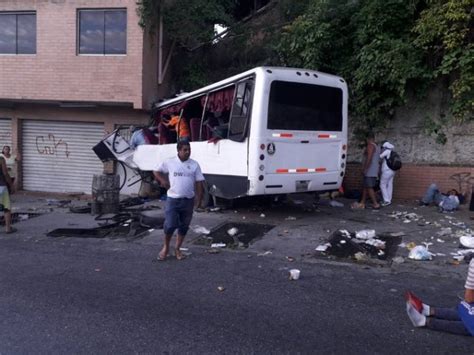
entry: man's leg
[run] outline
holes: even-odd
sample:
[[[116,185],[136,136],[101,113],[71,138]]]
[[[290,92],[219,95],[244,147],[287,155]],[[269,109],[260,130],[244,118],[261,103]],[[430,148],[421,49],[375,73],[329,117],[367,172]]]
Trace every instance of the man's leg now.
[[[159,260],[164,260],[167,256],[169,252],[170,243],[172,236],[178,225],[178,218],[177,207],[176,205],[178,201],[171,198],[167,198],[165,208],[165,221],[163,227],[165,235],[164,244],[158,256]]]
[[[471,335],[468,331],[464,325],[462,321],[458,320],[459,321],[453,321],[441,319],[433,318],[427,318],[426,327],[433,330],[442,331],[454,334],[470,336]]]
[[[8,234],[11,230],[11,211],[5,209],[4,211],[5,229]]]
[[[169,252],[169,248],[171,239],[172,238],[172,234],[165,234],[165,237],[164,244],[159,254],[159,258],[160,260],[164,260],[167,256]]]
[[[194,208],[194,199],[190,199],[182,201],[182,205],[180,206],[179,213],[179,222],[178,233],[176,241],[175,250],[175,255],[178,260],[184,259],[184,255],[182,253],[180,249],[184,241],[184,239],[188,231],[190,223],[191,222]]]
[[[372,188],[367,188],[367,192],[372,202],[374,208],[379,208],[380,206],[377,201],[374,189],[371,187]]]
[[[430,185],[424,195],[421,201],[425,204],[428,204],[433,203],[435,199],[435,195],[440,192],[439,191],[437,185],[433,183],[433,184]]]

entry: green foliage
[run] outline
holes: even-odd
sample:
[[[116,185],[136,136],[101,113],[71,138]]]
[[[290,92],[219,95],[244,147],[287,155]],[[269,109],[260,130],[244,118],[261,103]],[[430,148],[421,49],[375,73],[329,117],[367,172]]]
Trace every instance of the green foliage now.
[[[450,79],[451,112],[454,117],[460,120],[472,119],[474,100],[474,54],[471,10],[474,6],[474,0],[440,0],[436,1],[408,0],[310,0],[308,6],[285,27],[275,47],[280,63],[284,65],[310,68],[341,75],[348,81],[351,92],[351,104],[357,131],[362,132],[385,125],[392,116],[395,109],[405,103],[410,93],[420,93],[431,83],[444,77]],[[440,137],[441,127],[431,130]],[[448,121],[442,120],[440,125]]]
[[[428,58],[432,68],[431,74],[433,78],[448,77],[452,80],[449,88],[452,95],[452,113],[454,117],[461,121],[473,118],[474,106],[474,36],[473,23],[474,0],[449,0],[439,1],[431,1],[430,6],[423,11],[413,31],[418,35],[414,42],[418,47],[423,49]]]
[[[153,31],[157,26],[159,19],[160,10],[162,11],[165,30],[168,38],[177,41],[178,45],[187,49],[191,49],[203,43],[211,40],[214,36],[214,24],[222,24],[228,26],[232,25],[233,21],[232,13],[236,4],[235,0],[178,0],[168,1],[160,0],[138,0],[138,6],[137,10],[140,17],[140,25]]]

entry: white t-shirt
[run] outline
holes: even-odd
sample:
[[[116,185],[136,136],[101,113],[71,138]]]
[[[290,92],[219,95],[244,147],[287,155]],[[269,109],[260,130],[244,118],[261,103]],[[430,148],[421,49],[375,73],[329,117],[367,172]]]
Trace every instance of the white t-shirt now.
[[[201,169],[198,163],[192,159],[189,159],[183,162],[176,156],[165,161],[158,167],[157,171],[163,173],[168,174],[169,176],[170,187],[167,193],[167,196],[173,198],[193,198],[195,194],[195,182],[206,180],[202,174]]]

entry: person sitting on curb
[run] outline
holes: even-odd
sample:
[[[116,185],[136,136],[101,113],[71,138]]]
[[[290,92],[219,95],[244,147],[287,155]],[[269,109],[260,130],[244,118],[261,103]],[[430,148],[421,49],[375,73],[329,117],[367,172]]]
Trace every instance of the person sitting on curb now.
[[[7,234],[16,232],[16,229],[11,226],[11,222],[12,220],[11,216],[10,195],[10,191],[13,193],[14,186],[10,176],[9,177],[7,166],[4,158],[0,156],[0,203],[3,207],[5,224],[5,230]]]
[[[441,212],[446,211],[453,211],[458,209],[460,204],[463,199],[463,195],[458,193],[457,189],[451,189],[445,194],[441,193],[437,185],[433,182],[428,188],[423,198],[421,199],[420,204],[427,206],[434,202],[438,206]]]
[[[406,308],[408,316],[415,327],[425,327],[434,330],[443,331],[455,334],[464,335],[472,335],[463,319],[462,319],[458,310],[454,308],[443,308],[430,306],[424,303],[410,291],[405,294],[406,300]],[[465,284],[464,302],[471,305],[474,303],[474,259],[471,259],[469,266],[467,278]]]

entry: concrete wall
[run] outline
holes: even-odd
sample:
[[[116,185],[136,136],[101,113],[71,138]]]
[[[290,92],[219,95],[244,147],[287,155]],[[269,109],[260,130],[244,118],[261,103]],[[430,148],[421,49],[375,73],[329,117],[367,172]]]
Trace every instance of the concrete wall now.
[[[139,19],[136,10],[136,0],[1,0],[0,11],[36,11],[37,27],[37,53],[33,55],[0,55],[0,98],[6,99],[110,102],[130,103],[137,109],[146,108],[156,97],[156,76],[153,70],[147,71],[153,67],[156,60],[156,51],[150,49],[152,45],[150,36],[145,36],[138,24]],[[127,55],[105,56],[100,55],[90,56],[77,55],[77,10],[85,8],[127,8]],[[146,63],[146,73],[142,70]]]
[[[447,108],[445,94],[441,87],[433,87],[426,98],[419,100],[413,99],[404,107],[397,110],[394,118],[385,129],[376,132],[376,141],[380,143],[387,140],[395,145],[395,149],[400,155],[404,164],[402,169],[396,175],[394,186],[394,198],[411,199],[420,197],[430,183],[435,182],[439,184],[442,190],[453,188],[464,191],[469,197],[474,181],[474,122],[461,124],[453,124],[446,129],[447,143],[443,145],[436,142],[435,137],[428,135],[425,131],[423,123],[426,117],[439,117],[447,113]],[[358,148],[358,143],[352,136],[349,141],[348,160],[348,166],[345,181],[348,188],[361,188],[361,178],[360,164],[362,160],[363,149]]]

